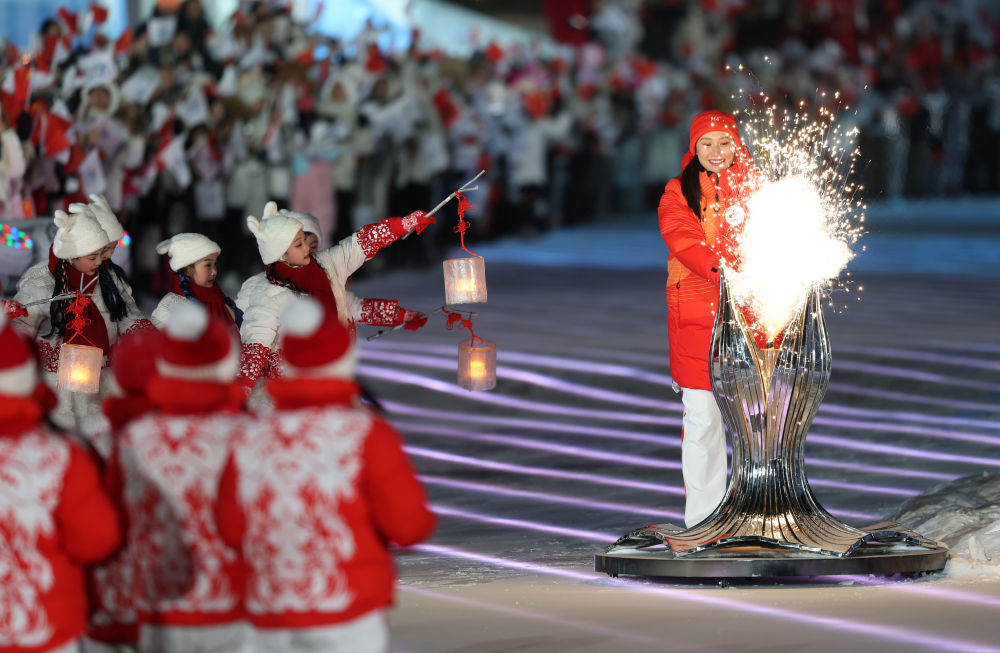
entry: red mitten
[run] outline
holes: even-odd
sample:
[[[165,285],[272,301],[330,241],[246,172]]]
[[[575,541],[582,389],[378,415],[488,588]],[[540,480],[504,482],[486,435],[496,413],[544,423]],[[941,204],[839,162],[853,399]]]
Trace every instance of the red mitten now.
[[[399,308],[398,301],[372,298],[366,298],[362,300],[361,311],[358,321],[362,323],[374,326],[395,326],[402,323],[399,319],[404,311]]]
[[[266,373],[270,366],[270,348],[258,343],[243,343],[241,349],[240,371],[237,382],[245,391],[248,396],[260,376]]]
[[[402,309],[400,309],[402,313],[400,323],[404,325],[405,330],[417,331],[427,323],[428,319],[424,314],[418,312]]]
[[[27,316],[27,310],[18,302],[14,300],[1,300],[0,304],[4,313],[5,313],[8,320],[12,320],[22,316]]]
[[[415,230],[418,235],[431,224],[435,224],[437,220],[432,216],[428,216],[423,210],[417,210],[402,219],[402,226],[409,232]]]

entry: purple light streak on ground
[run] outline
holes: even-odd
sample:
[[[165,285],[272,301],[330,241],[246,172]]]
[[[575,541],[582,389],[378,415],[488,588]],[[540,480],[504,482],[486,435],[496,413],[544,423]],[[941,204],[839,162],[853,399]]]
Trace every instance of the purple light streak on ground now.
[[[885,390],[868,386],[862,386],[851,384],[831,382],[829,392],[858,395],[919,404],[923,406],[932,405],[946,408],[952,410],[972,410],[984,412],[996,412],[997,408],[995,404],[983,402],[974,402],[949,399],[935,396]]]
[[[660,436],[633,431],[550,422],[535,420],[431,409],[390,401],[382,401],[383,406],[392,413],[399,413],[429,418],[465,423],[473,422],[492,425],[509,426],[592,437],[597,437],[638,441],[679,449],[681,441],[679,436]],[[821,458],[807,457],[806,461],[810,466],[825,467],[886,475],[946,481],[954,480],[959,475],[933,472],[918,469],[912,470],[831,460]]]
[[[551,468],[533,467],[474,458],[406,444],[404,448],[410,455],[463,465],[522,475],[537,476],[577,481],[599,485],[623,487],[667,494],[683,496],[684,492],[682,488],[666,485],[603,476],[580,472],[570,472]]]
[[[473,606],[480,609],[514,616],[518,618],[526,618],[557,626],[563,627],[576,631],[588,632],[621,640],[631,641],[651,647],[656,650],[663,645],[663,640],[659,638],[647,637],[628,631],[621,631],[588,623],[540,613],[536,609],[524,610],[469,598],[467,595],[453,596],[411,586],[399,585],[400,590],[417,594],[439,600],[457,603],[464,606]]]
[[[944,453],[933,451],[925,451],[894,445],[858,442],[844,437],[816,434],[810,434],[809,438],[811,442],[873,453],[880,453],[903,457],[911,457],[929,460],[940,461],[959,462],[965,464],[994,467],[1000,467],[1000,459],[978,457]]]
[[[838,359],[836,364],[838,368],[868,374],[898,378],[904,378],[911,381],[916,381],[995,392],[1000,391],[1000,384],[990,383],[951,377],[944,375],[910,368],[906,368],[851,361]]]
[[[532,467],[468,457],[418,446],[407,445],[403,447],[406,452],[413,456],[457,464],[522,475],[557,478],[595,484],[622,487],[678,495],[684,495],[683,489],[672,486],[609,477],[579,472],[569,472],[550,468]],[[866,513],[826,507],[830,512],[838,516],[865,521],[878,520],[879,516]]]
[[[566,382],[552,377],[498,366],[498,377],[514,380],[570,394],[619,404],[672,412],[683,412],[681,403],[641,398],[624,393],[603,390],[575,383]],[[914,435],[921,435],[963,441],[968,441],[1000,447],[1000,438],[981,434],[960,433],[917,426],[906,426],[867,421],[863,422],[826,417],[821,415],[814,420],[817,425],[832,426],[849,431],[855,428],[861,428],[865,430]],[[436,368],[453,367],[453,363],[424,356],[416,357],[404,354],[382,355],[383,360],[414,363],[413,359],[418,358],[428,366]],[[653,416],[642,417],[630,412],[633,421],[658,422],[663,419]]]
[[[440,516],[447,516],[525,530],[554,534],[599,542],[606,545],[617,541],[620,535],[594,531],[584,530],[574,528],[518,519],[500,517],[479,513],[471,512],[438,504],[432,504],[431,508],[434,513]]]
[[[573,446],[489,433],[474,433],[470,431],[420,423],[396,421],[396,425],[404,431],[421,433],[434,436],[457,438],[470,441],[487,442],[549,452],[588,459],[608,461],[645,468],[681,470],[681,463],[676,460],[665,460]],[[868,493],[878,493],[893,496],[910,497],[921,493],[917,490],[866,484],[861,484],[810,477],[809,482],[814,486],[835,488]]]
[[[1000,608],[1000,599],[980,593],[952,590],[928,583],[933,581],[904,580],[878,579],[865,575],[863,576],[817,576],[813,578],[818,581],[832,583],[841,583],[848,578],[859,585],[882,587],[900,592],[926,595],[935,598],[973,604],[977,606],[991,606]]]
[[[625,413],[626,412],[575,408],[540,402],[531,401],[503,395],[478,392],[472,393],[460,388],[453,382],[444,382],[424,376],[392,369],[384,369],[361,364],[359,371],[364,375],[395,383],[416,385],[471,401],[548,414],[568,415],[621,422],[620,421],[653,424],[663,424],[663,418],[657,416]]]
[[[841,346],[837,349],[841,351],[908,360],[931,363],[937,363],[954,366],[969,367],[996,371],[1000,371],[1000,362],[984,360],[977,358],[904,349],[888,347],[856,346]]]
[[[908,422],[935,423],[935,424],[968,426],[989,429],[1000,430],[1000,421],[960,417],[930,415],[925,413],[913,412],[894,411],[853,407],[834,403],[823,403],[820,413],[827,412],[883,420],[887,419]]]
[[[620,421],[664,424],[664,418],[617,411],[604,411],[574,408],[520,399],[503,395],[486,393],[471,393],[449,383],[410,373],[361,365],[361,371],[370,376],[393,382],[419,385],[469,400],[544,413],[581,416]],[[840,437],[812,433],[809,437],[811,442],[873,453],[888,453],[895,456],[910,457],[940,461],[960,462],[966,464],[1000,467],[1000,459],[985,458],[924,451],[899,446],[860,442]]]
[[[781,609],[720,597],[717,591],[683,590],[642,585],[626,581],[611,581],[593,574],[479,554],[443,545],[421,544],[411,548],[437,555],[459,558],[510,569],[537,573],[608,586],[617,586],[627,590],[683,601],[703,603],[712,608],[723,608],[755,614],[778,620],[788,619],[831,629],[837,632],[847,631],[868,635],[895,642],[903,642],[937,651],[953,651],[961,653],[996,653],[996,647],[977,643],[948,640],[907,629],[903,629]]]
[[[583,499],[576,497],[543,492],[524,490],[517,490],[493,484],[478,482],[456,480],[438,476],[426,475],[420,475],[419,478],[424,484],[487,494],[569,505],[591,510],[595,509],[613,512],[620,514],[642,514],[671,519],[683,519],[683,512],[659,509],[617,502],[609,502],[592,499]]]

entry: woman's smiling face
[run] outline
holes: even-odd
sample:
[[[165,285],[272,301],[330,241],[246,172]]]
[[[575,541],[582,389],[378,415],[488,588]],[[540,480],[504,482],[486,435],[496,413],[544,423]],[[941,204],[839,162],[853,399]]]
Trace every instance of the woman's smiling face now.
[[[735,143],[733,137],[725,131],[711,131],[701,136],[696,143],[696,154],[699,161],[706,171],[717,173],[729,167],[733,162],[735,154]]]

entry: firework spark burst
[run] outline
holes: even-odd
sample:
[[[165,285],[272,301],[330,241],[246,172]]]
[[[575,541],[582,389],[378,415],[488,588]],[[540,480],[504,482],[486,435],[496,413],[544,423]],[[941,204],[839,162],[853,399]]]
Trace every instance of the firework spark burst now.
[[[853,248],[863,232],[865,205],[857,198],[862,188],[851,181],[859,151],[856,145],[858,129],[842,130],[831,111],[820,107],[817,118],[809,118],[803,102],[793,111],[780,109],[761,93],[766,108],[737,113],[753,159],[761,175],[743,189],[745,216],[731,259],[726,261],[728,278],[736,300],[757,315],[757,326],[770,340],[783,330],[809,292],[818,288],[826,293],[848,284],[840,275],[854,255]]]

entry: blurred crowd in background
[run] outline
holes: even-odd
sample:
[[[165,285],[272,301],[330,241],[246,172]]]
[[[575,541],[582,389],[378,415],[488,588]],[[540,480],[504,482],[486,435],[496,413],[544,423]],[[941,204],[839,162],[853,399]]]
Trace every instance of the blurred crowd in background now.
[[[380,27],[372,24],[350,41],[329,39],[292,18],[285,2],[243,1],[223,29],[211,29],[201,0],[159,5],[151,17],[120,34],[105,34],[100,4],[85,12],[61,11],[42,26],[31,52],[8,45],[2,50],[3,102],[0,215],[5,220],[47,215],[91,193],[104,193],[130,233],[137,289],[163,294],[168,280],[153,245],[183,230],[202,232],[222,244],[225,269],[242,280],[261,264],[243,218],[258,214],[267,200],[317,216],[326,246],[367,223],[431,206],[480,170],[488,171],[473,194],[471,242],[511,234],[530,236],[554,226],[652,210],[667,179],[679,173],[691,115],[705,108],[762,110],[757,92],[764,89],[772,103],[809,112],[824,106],[847,128],[858,126],[861,157],[856,170],[870,198],[1000,192],[1000,10],[987,1],[885,0],[574,0],[541,3],[555,48],[480,42],[472,55],[459,57],[422,44],[418,33],[407,50],[380,49]],[[427,236],[398,246],[388,265],[425,264],[457,246],[452,207]]]

